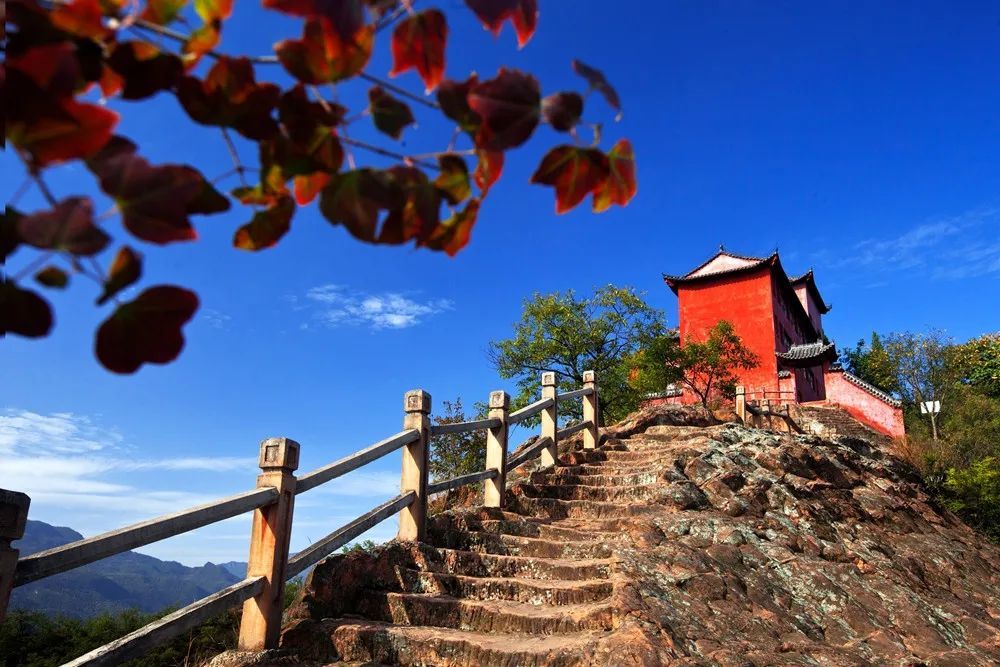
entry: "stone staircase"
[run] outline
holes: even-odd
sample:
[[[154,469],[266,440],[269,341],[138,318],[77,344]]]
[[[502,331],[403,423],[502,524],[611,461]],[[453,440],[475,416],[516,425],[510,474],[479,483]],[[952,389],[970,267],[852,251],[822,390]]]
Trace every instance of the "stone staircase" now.
[[[841,408],[820,406],[797,405],[792,407],[792,417],[805,432],[818,434],[827,437],[843,436],[861,439],[883,447],[891,444],[891,438],[861,423]]]
[[[322,564],[313,576],[303,604],[306,618],[291,625],[284,633],[282,647],[294,650],[299,660],[384,665],[552,665],[615,664],[613,642],[607,641],[618,624],[614,599],[617,587],[615,545],[627,537],[627,520],[666,504],[687,505],[674,484],[668,491],[662,481],[678,474],[666,462],[666,444],[701,430],[687,427],[653,427],[649,432],[621,440],[610,439],[596,450],[585,450],[573,442],[552,470],[530,472],[510,486],[506,510],[480,508],[445,512],[430,518],[427,544],[389,543],[372,556],[349,554]],[[320,599],[341,601],[329,609]]]

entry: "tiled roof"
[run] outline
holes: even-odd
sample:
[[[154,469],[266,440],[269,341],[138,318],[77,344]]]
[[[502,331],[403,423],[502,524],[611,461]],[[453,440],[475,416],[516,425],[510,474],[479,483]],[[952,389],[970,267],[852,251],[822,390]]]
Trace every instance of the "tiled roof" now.
[[[835,344],[818,341],[813,343],[792,345],[786,352],[775,352],[776,357],[786,365],[796,367],[816,365],[825,360],[833,360],[836,356]]]
[[[771,262],[777,258],[777,252],[764,258],[741,255],[723,250],[721,250],[710,258],[684,275],[676,275],[662,274],[664,280],[671,289],[678,283],[709,278],[752,270]],[[720,270],[703,273],[697,273],[721,256],[742,261],[746,263]]]
[[[831,305],[827,304],[820,293],[816,284],[812,268],[800,276],[789,278],[789,283],[794,287],[800,284],[805,284],[808,290],[812,292],[813,299],[819,308],[821,313],[825,314],[831,309]]]

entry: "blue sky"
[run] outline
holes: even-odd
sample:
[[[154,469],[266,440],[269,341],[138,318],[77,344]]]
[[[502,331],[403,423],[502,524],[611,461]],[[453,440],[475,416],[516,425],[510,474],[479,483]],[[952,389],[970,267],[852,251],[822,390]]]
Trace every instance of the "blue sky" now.
[[[676,324],[676,302],[659,275],[687,271],[723,244],[737,252],[763,255],[778,247],[789,273],[814,267],[820,289],[834,307],[824,326],[835,341],[848,345],[872,331],[945,327],[959,340],[1000,328],[1000,9],[996,2],[851,3],[663,2],[575,3],[542,1],[538,34],[518,53],[508,27],[496,41],[476,26],[457,2],[450,3],[449,77],[464,78],[473,68],[487,78],[503,63],[536,72],[546,92],[581,87],[568,63],[576,57],[604,70],[623,98],[625,117],[615,125],[602,101],[591,96],[585,116],[605,121],[605,146],[624,135],[633,141],[638,159],[639,193],[629,207],[594,216],[586,206],[557,218],[551,190],[526,183],[543,150],[559,139],[548,129],[509,157],[504,177],[484,207],[469,247],[454,259],[428,251],[360,245],[309,208],[297,213],[291,234],[274,249],[252,255],[229,248],[232,233],[248,218],[244,209],[196,221],[202,239],[190,246],[141,247],[147,258],[144,285],[175,282],[197,289],[203,308],[185,330],[188,344],[179,361],[122,378],[103,371],[91,355],[92,332],[107,313],[93,307],[93,286],[78,280],[65,294],[51,295],[58,316],[54,334],[41,342],[9,337],[0,344],[0,485],[33,495],[32,517],[91,534],[253,486],[258,441],[279,434],[301,441],[303,471],[343,456],[400,429],[402,393],[418,386],[441,399],[484,400],[491,389],[504,388],[483,354],[489,341],[509,334],[525,298],[537,291],[588,290],[607,283],[636,286]],[[165,95],[134,110],[121,127],[153,162],[193,162],[208,174],[222,174],[230,163],[216,131],[186,124],[175,100]],[[398,456],[394,455],[299,499],[292,548],[300,548],[386,498],[398,488]],[[249,518],[244,517],[142,550],[190,564],[246,559]],[[241,2],[220,49],[264,53],[271,43],[296,31],[296,22],[269,14]],[[50,185],[61,195],[93,192],[88,175],[72,166],[51,174]],[[405,152],[441,148],[436,125],[407,130]],[[7,153],[1,161],[7,198],[23,179]],[[371,72],[388,72],[387,43],[382,38]],[[31,211],[42,203],[30,192],[18,206]],[[373,532],[381,540],[395,533],[391,520]],[[412,90],[422,89],[414,74],[397,79]],[[14,255],[7,268],[15,273],[27,259]]]

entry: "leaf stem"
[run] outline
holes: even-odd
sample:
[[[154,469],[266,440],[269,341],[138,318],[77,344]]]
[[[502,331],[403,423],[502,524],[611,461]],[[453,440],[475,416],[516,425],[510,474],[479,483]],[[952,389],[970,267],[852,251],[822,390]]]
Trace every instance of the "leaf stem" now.
[[[12,276],[12,280],[16,282],[20,281],[26,276],[34,271],[51,258],[55,254],[52,250],[41,254],[31,261],[20,270]]]
[[[438,169],[438,165],[418,159],[413,156],[409,156],[389,150],[360,141],[351,139],[341,134],[340,138],[341,142],[353,146],[384,156],[398,159],[406,163],[414,164],[433,169]]]
[[[420,96],[389,82],[364,72],[359,72],[358,77],[382,87],[401,96],[428,107],[439,111],[441,108],[437,103]]]
[[[220,127],[221,133],[234,164],[234,168],[238,175],[242,186],[247,187],[247,182],[245,176],[245,168],[242,163],[237,152],[235,145],[226,127]]]

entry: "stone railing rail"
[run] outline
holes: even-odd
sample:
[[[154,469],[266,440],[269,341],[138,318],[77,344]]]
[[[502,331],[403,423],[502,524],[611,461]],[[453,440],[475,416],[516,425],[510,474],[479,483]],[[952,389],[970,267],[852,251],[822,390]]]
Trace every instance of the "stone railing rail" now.
[[[542,373],[542,400],[510,413],[508,393],[500,390],[490,393],[488,418],[458,423],[430,425],[431,396],[421,389],[405,393],[403,430],[362,450],[295,478],[301,445],[289,438],[270,438],[261,443],[259,453],[260,474],[255,489],[20,558],[10,543],[23,537],[30,501],[26,494],[0,489],[0,621],[4,619],[12,588],[249,512],[253,512],[246,579],[175,611],[142,628],[71,661],[65,665],[113,665],[143,656],[153,648],[242,603],[243,607],[238,648],[249,651],[278,648],[284,583],[396,513],[399,517],[397,540],[421,540],[425,537],[428,495],[484,481],[484,507],[503,507],[507,472],[540,455],[542,469],[555,464],[558,440],[583,430],[583,447],[595,448],[598,441],[597,419],[598,391],[593,371],[584,372],[584,387],[558,394],[555,373]],[[351,521],[292,556],[288,555],[295,497],[400,449],[402,453],[400,494]],[[432,483],[428,480],[428,459],[434,436],[486,430],[486,470]],[[541,414],[541,435],[535,443],[511,459],[507,457],[509,426]],[[559,402],[582,398],[583,421],[557,431]]]

